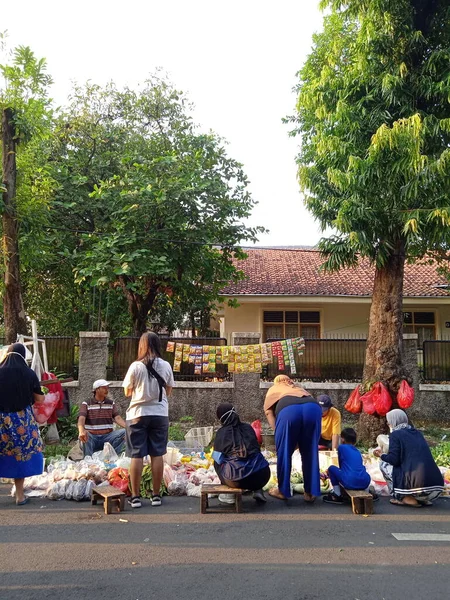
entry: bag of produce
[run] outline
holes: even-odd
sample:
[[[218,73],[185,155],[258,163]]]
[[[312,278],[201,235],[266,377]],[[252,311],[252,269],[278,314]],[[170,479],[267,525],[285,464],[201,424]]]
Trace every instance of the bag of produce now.
[[[373,396],[374,392],[373,389],[363,395],[360,399],[362,403],[363,409],[363,411],[367,414],[373,415],[376,411]]]
[[[362,408],[362,404],[360,392],[359,385],[353,390],[344,407],[347,411],[353,414],[357,414],[361,412]]]
[[[76,501],[82,501],[86,499],[86,490],[88,482],[86,479],[80,479],[79,481],[75,482],[74,481],[74,486],[72,492],[72,499]]]
[[[35,402],[32,408],[35,419],[38,424],[43,424],[47,423],[48,418],[52,415],[56,407],[59,402],[59,394],[55,393],[49,393],[44,396],[44,402]]]
[[[108,480],[111,485],[117,488],[128,495],[131,495],[131,491],[129,489],[129,473],[127,469],[117,467],[108,472]]]
[[[373,399],[375,410],[379,416],[384,416],[391,410],[392,406],[392,400],[388,390],[381,381],[374,384],[373,393]]]
[[[411,387],[406,380],[403,380],[400,385],[400,387],[397,396],[397,403],[401,409],[407,409],[411,407],[414,401],[415,393],[414,388]]]

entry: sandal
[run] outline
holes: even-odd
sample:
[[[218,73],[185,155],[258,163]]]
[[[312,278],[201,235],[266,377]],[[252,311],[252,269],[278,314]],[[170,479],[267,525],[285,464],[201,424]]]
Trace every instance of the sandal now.
[[[415,504],[411,504],[403,502],[399,500],[393,499],[392,500],[391,498],[390,503],[394,505],[406,506],[414,508],[421,508],[422,505],[419,503]]]
[[[307,504],[312,504],[316,501],[316,497],[310,494],[305,492],[304,495],[304,502],[309,503]]]

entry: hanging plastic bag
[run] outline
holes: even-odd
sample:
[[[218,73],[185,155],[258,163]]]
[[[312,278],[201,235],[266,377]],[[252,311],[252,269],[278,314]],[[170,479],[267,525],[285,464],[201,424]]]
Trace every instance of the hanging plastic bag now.
[[[32,408],[35,419],[38,424],[45,424],[50,417],[53,413],[59,401],[59,394],[53,393],[49,393],[44,396],[44,402],[35,402]]]
[[[414,389],[410,386],[406,380],[402,380],[397,396],[397,403],[401,409],[407,409],[411,407],[414,401],[415,392]]]
[[[261,422],[259,419],[254,421],[250,424],[253,429],[257,438],[258,443],[261,445],[262,443],[262,431]]]
[[[359,384],[353,391],[347,401],[344,407],[347,411],[353,414],[357,414],[361,412],[362,408],[362,404],[361,397],[359,389]]]
[[[373,399],[375,410],[378,415],[383,417],[391,410],[392,406],[392,399],[386,386],[382,382],[378,382],[374,385],[373,392]]]
[[[363,407],[363,411],[367,414],[373,415],[376,411],[374,401],[374,391],[372,388],[371,390],[360,397],[361,402]]]

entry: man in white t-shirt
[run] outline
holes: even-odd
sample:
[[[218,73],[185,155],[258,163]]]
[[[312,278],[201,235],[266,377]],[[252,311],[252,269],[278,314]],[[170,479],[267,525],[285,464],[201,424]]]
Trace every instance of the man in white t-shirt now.
[[[130,476],[132,491],[132,496],[128,503],[134,508],[141,507],[140,492],[140,487],[144,457],[150,455],[151,461],[153,488],[152,499],[152,507],[161,505],[160,489],[163,475],[163,457],[167,449],[169,421],[168,414],[168,398],[174,385],[174,380],[171,365],[161,358],[161,347],[159,337],[152,332],[147,332],[141,336],[138,353],[138,360],[132,363],[129,368],[122,385],[126,396],[131,396],[131,401],[126,413],[127,431],[127,448],[131,460]]]

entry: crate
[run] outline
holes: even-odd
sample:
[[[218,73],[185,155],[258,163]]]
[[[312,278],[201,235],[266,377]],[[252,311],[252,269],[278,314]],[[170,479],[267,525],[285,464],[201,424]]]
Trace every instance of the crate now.
[[[204,447],[209,445],[213,437],[214,430],[212,426],[202,427],[190,429],[185,436],[185,440],[188,442],[196,442],[200,445]]]
[[[321,470],[325,471],[331,466],[335,466],[339,467],[339,463],[337,451],[319,451],[319,466]]]
[[[199,453],[203,452],[204,448],[197,440],[193,439],[182,441],[170,441],[167,447],[172,447],[177,449],[180,453],[184,455],[188,455],[194,453]]]

